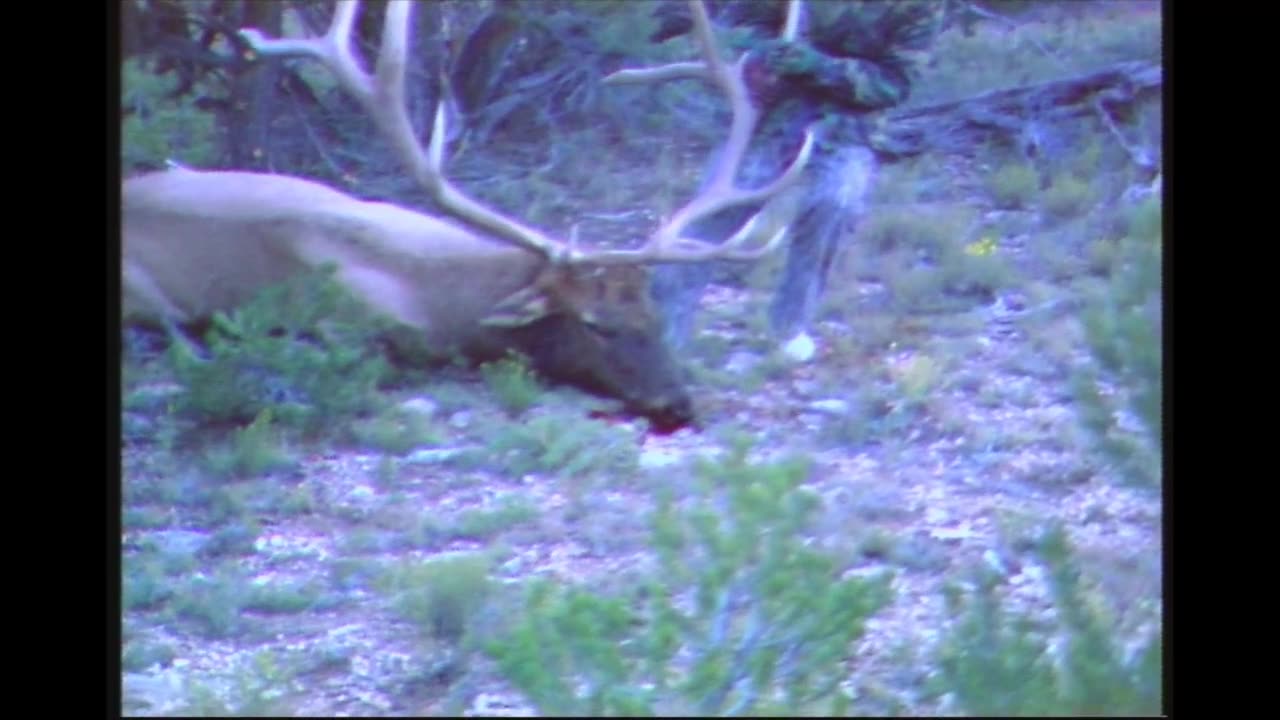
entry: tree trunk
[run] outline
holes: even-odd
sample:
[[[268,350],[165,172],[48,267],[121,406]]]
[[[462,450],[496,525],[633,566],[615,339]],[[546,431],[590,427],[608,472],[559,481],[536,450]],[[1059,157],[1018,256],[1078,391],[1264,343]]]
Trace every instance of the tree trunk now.
[[[276,113],[277,104],[274,90],[279,70],[277,62],[259,62],[244,65],[242,70],[234,71],[230,79],[228,111],[220,114],[226,144],[226,156],[230,167],[257,170],[273,170],[270,140],[271,125]],[[245,1],[237,3],[237,12],[228,12],[226,17],[239,17],[234,27],[256,27],[272,37],[280,37],[282,33],[282,13],[285,3]]]

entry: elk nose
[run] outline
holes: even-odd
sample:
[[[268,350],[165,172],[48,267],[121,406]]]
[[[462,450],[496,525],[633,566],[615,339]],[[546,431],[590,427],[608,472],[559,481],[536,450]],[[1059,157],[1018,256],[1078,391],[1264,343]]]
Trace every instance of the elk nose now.
[[[648,417],[654,430],[661,433],[669,433],[686,426],[696,424],[696,414],[691,400],[688,395],[681,394],[673,397],[665,398],[652,404],[649,410],[645,413]]]

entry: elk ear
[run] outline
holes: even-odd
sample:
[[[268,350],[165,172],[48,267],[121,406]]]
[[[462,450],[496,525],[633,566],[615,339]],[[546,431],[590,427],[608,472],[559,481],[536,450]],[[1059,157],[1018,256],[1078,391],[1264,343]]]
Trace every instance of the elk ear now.
[[[536,284],[518,291],[496,304],[489,314],[480,321],[482,325],[490,327],[518,327],[530,324],[548,315],[550,311],[548,297]]]

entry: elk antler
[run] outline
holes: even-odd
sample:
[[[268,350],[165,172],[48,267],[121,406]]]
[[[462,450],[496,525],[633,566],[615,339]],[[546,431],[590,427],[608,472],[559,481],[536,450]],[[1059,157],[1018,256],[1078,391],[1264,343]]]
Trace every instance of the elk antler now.
[[[705,7],[700,0],[690,0],[695,35],[703,54],[703,62],[679,62],[652,68],[622,70],[605,77],[604,82],[614,84],[667,81],[672,79],[693,78],[711,82],[727,96],[733,112],[729,137],[710,179],[699,194],[680,209],[639,250],[627,251],[635,257],[663,261],[695,261],[714,258],[735,259],[755,259],[773,250],[785,236],[788,228],[784,227],[757,248],[742,247],[753,235],[762,214],[758,212],[727,240],[718,245],[680,235],[693,222],[735,205],[764,201],[795,183],[799,178],[811,154],[814,138],[812,130],[806,130],[804,141],[796,157],[781,175],[772,182],[755,190],[738,189],[733,183],[760,116],[760,110],[753,105],[744,77],[747,53],[730,66],[719,55]],[[799,0],[790,0],[784,36],[792,39],[797,31],[801,5]]]
[[[350,36],[359,0],[338,0],[331,24],[324,37],[299,39],[268,39],[258,29],[244,28],[239,33],[253,49],[264,56],[301,55],[319,60],[335,75],[343,88],[359,102],[372,117],[379,129],[391,142],[415,179],[444,210],[499,236],[544,254],[553,260],[566,259],[567,245],[473,200],[451,184],[442,172],[445,116],[444,103],[438,105],[428,152],[424,152],[416,137],[406,109],[404,83],[412,4],[402,0],[387,3],[381,46],[374,75],[370,76],[352,53]]]
[[[716,258],[747,259],[759,257],[773,249],[787,232],[785,228],[760,247],[752,249],[743,248],[759,220],[758,212],[722,246],[680,237],[680,233],[695,220],[734,205],[763,201],[797,181],[811,151],[814,136],[808,132],[798,156],[778,179],[758,190],[742,190],[732,185],[760,113],[752,104],[743,76],[745,57],[730,67],[718,55],[705,9],[699,1],[691,0],[697,37],[704,53],[704,63],[682,63],[645,70],[623,70],[608,77],[605,82],[622,83],[696,77],[713,82],[728,95],[734,114],[727,146],[707,188],[680,210],[638,250],[599,249],[583,251],[573,242],[560,241],[465,195],[443,175],[445,113],[443,102],[437,107],[429,147],[425,152],[416,137],[406,109],[404,82],[412,3],[405,0],[391,0],[386,7],[382,41],[373,76],[366,72],[351,51],[351,30],[360,0],[338,0],[330,27],[323,37],[296,39],[270,39],[252,27],[240,30],[241,37],[262,56],[300,55],[317,59],[335,75],[342,87],[362,105],[398,153],[415,179],[446,212],[504,239],[545,255],[553,262],[607,264],[659,262],[692,262]],[[798,0],[792,0],[790,16],[795,16]]]

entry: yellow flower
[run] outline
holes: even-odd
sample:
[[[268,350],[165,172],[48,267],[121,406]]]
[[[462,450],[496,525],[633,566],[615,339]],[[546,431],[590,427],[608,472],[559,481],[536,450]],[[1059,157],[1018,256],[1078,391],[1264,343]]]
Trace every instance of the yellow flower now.
[[[986,236],[970,244],[965,247],[965,252],[970,255],[975,256],[982,256],[989,255],[995,252],[996,246],[996,242],[994,238],[990,236]]]

